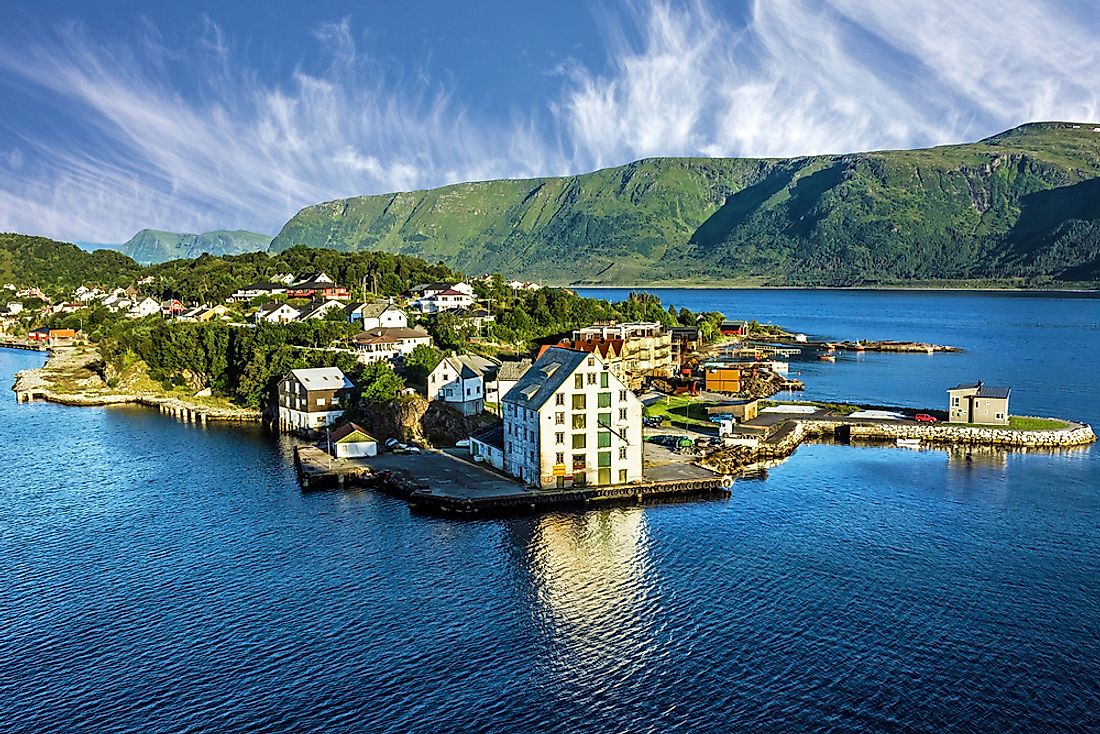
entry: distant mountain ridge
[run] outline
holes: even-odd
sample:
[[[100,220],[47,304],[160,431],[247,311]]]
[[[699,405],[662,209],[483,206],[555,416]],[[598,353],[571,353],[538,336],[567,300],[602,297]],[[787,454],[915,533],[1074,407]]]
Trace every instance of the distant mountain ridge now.
[[[836,286],[948,282],[986,282],[1049,287],[1100,281],[1100,124],[1052,122],[1027,124],[978,142],[925,149],[771,159],[655,158],[575,176],[455,184],[430,190],[348,198],[305,207],[288,222],[269,245],[277,253],[299,244],[348,251],[366,249],[413,255],[471,273],[496,272],[554,283],[628,284],[655,283]]]
[[[169,232],[144,228],[116,249],[142,264],[159,263],[174,259],[195,258],[205,253],[213,255],[233,255],[267,250],[272,239],[270,236],[242,230],[219,230],[198,234]]]

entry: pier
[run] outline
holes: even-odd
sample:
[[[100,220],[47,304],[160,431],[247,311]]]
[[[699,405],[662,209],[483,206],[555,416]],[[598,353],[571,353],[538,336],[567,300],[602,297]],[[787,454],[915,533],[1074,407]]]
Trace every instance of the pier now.
[[[49,347],[43,344],[36,344],[27,342],[9,341],[0,341],[0,347],[27,351],[44,352],[48,351]]]

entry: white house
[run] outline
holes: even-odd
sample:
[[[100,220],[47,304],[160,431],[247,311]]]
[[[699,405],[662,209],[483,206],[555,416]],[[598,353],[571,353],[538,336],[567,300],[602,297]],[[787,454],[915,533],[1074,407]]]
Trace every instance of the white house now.
[[[145,299],[134,305],[129,310],[127,315],[132,318],[141,318],[161,313],[161,303],[150,297],[146,297]]]
[[[279,383],[277,401],[279,427],[284,430],[316,430],[333,424],[344,413],[343,402],[348,392],[354,385],[337,367],[291,370]]]
[[[227,300],[240,302],[249,301],[255,298],[263,296],[270,296],[278,294],[285,294],[287,289],[285,283],[258,282],[243,287],[234,292]]]
[[[300,285],[313,283],[320,284],[334,284],[333,279],[323,272],[316,271],[312,272],[301,273],[294,277],[288,285],[293,288]]]
[[[438,313],[446,311],[465,309],[470,308],[474,302],[474,298],[471,294],[455,289],[447,289],[417,298],[409,306],[422,313]]]
[[[388,328],[403,328],[408,326],[408,318],[406,313],[396,306],[384,301],[379,302],[353,303],[345,307],[348,323],[361,324],[363,329]]]
[[[502,422],[480,431],[471,436],[469,440],[470,453],[475,462],[484,462],[498,470],[504,471],[504,428]]]
[[[337,458],[349,458],[372,457],[377,455],[378,445],[377,440],[355,423],[350,422],[333,430],[328,434],[327,439],[330,453]]]
[[[285,323],[297,320],[299,316],[299,312],[297,308],[284,303],[269,303],[261,306],[257,312],[251,316],[255,323]]]
[[[503,396],[507,394],[523,375],[531,366],[532,362],[529,358],[517,361],[505,361],[501,363],[499,368],[486,385],[486,402],[499,404]]]
[[[427,393],[429,400],[436,400],[446,403],[464,415],[476,415],[484,411],[486,379],[492,377],[500,363],[475,355],[459,355],[451,357],[445,357],[429,375],[427,382]]]
[[[344,304],[335,300],[318,300],[310,303],[300,309],[297,318],[300,321],[325,318],[327,314],[337,310],[343,310]]]
[[[505,470],[529,484],[543,488],[556,488],[623,484],[642,480],[642,403],[596,354],[551,347],[546,350],[503,398]]]
[[[431,345],[432,339],[428,333],[418,328],[398,327],[379,327],[359,333],[352,339],[356,349],[360,354],[360,361],[371,362],[402,357],[408,354],[418,345]]]

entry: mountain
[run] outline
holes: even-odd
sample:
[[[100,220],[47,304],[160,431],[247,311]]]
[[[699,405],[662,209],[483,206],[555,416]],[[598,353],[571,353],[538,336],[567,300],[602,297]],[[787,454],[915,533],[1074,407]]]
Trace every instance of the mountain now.
[[[112,250],[85,251],[72,244],[59,242],[42,237],[0,232],[0,285],[12,284],[18,287],[38,287],[53,295],[67,294],[82,284],[108,286],[132,284],[141,268],[134,260]]]
[[[233,255],[266,250],[271,242],[271,236],[240,230],[220,230],[198,234],[168,232],[144,228],[116,249],[142,264],[159,263],[174,259],[193,258],[205,253],[213,255]]]
[[[949,282],[1053,286],[1100,282],[1100,124],[1031,123],[978,142],[923,149],[777,159],[655,158],[575,176],[456,184],[430,190],[348,198],[307,207],[293,217],[271,243],[273,253],[301,244],[350,251],[366,249],[414,255],[471,273],[498,271],[514,276],[557,283],[718,283],[745,285],[862,285]]]

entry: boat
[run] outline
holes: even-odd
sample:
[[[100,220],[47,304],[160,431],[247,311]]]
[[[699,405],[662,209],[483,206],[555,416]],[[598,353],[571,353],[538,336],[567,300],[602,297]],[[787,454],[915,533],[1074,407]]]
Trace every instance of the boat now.
[[[832,354],[821,354],[816,358],[820,361],[835,362],[837,358]]]
[[[856,342],[852,347],[853,351],[860,352],[865,351],[865,347],[861,342]]]
[[[920,448],[921,443],[920,439],[914,438],[896,438],[896,446],[904,448]]]

